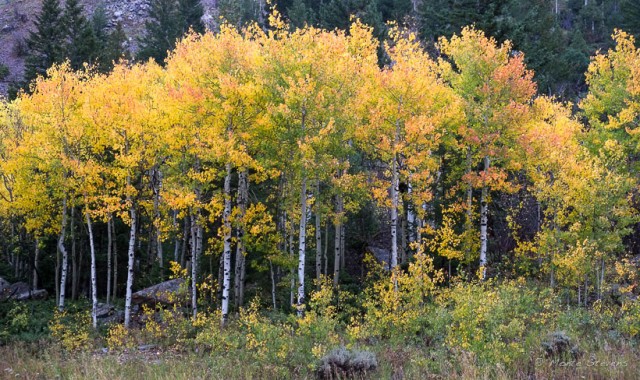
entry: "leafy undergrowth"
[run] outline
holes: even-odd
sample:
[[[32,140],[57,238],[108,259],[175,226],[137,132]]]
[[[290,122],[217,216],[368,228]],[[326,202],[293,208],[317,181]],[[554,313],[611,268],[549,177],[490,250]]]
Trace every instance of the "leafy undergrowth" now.
[[[90,329],[85,310],[80,309],[52,314],[48,323],[48,334],[39,340],[8,339],[0,351],[0,378],[187,379],[424,379],[434,378],[473,379],[636,379],[640,369],[640,306],[638,300],[627,300],[621,305],[603,300],[592,302],[589,307],[568,306],[556,292],[522,281],[459,283],[443,289],[437,286],[438,277],[428,259],[414,261],[406,271],[368,281],[367,290],[358,295],[333,288],[330,279],[325,279],[311,296],[304,317],[278,312],[266,312],[259,299],[254,299],[222,328],[218,310],[201,311],[195,321],[184,308],[162,309],[145,308],[140,318],[144,327],[127,330],[117,323],[97,332]],[[31,316],[19,303],[4,312],[3,328],[6,335],[30,330]],[[43,325],[40,316],[33,323]],[[11,325],[8,316],[18,321]]]

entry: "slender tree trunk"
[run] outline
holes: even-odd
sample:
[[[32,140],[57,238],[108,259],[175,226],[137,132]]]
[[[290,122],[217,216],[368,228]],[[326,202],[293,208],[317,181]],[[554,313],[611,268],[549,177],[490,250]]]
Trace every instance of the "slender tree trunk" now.
[[[39,258],[40,248],[39,243],[39,239],[37,236],[35,239],[35,244],[34,259],[33,266],[32,285],[34,290],[39,288],[38,287],[38,276]]]
[[[197,306],[197,289],[198,267],[202,244],[201,240],[202,234],[202,229],[200,225],[200,209],[197,208],[191,218],[191,239],[192,243],[191,248],[191,292],[192,314],[194,320],[197,316],[198,309]],[[199,194],[196,198],[199,199]]]
[[[344,270],[346,266],[346,259],[345,238],[345,233],[346,227],[344,223],[341,223],[340,234],[340,248],[341,256],[340,254],[341,260],[341,270]],[[344,211],[344,200],[342,200],[341,206],[343,213]]]
[[[412,185],[410,179],[407,186],[407,194],[409,195],[409,199],[407,203],[407,226],[408,248],[408,252],[413,252],[413,246],[416,241],[416,216],[413,201],[410,199],[413,191]]]
[[[67,276],[68,258],[68,254],[64,244],[66,228],[67,220],[67,198],[65,197],[63,201],[62,219],[62,223],[61,230],[58,241],[58,249],[62,255],[59,298],[58,307],[60,311],[64,310],[66,287]]]
[[[320,280],[322,272],[322,243],[321,224],[320,201],[320,181],[316,179],[315,211],[315,227],[316,249],[316,277],[318,284],[318,288],[320,285]]]
[[[553,253],[551,254],[550,263],[550,288],[553,289],[555,288],[555,274],[553,260]]]
[[[177,233],[174,242],[174,254],[173,261],[177,263],[179,263],[180,242],[179,238]],[[177,212],[175,209],[173,212],[173,225],[176,231],[177,231],[178,227],[177,216]]]
[[[602,299],[604,286],[605,278],[605,259],[603,256],[601,260],[600,280],[600,285],[599,299]]]
[[[113,257],[113,272],[112,293],[112,299],[114,299],[117,295],[118,271],[118,266],[117,243],[117,238],[115,226],[115,222],[112,216],[110,217],[111,225],[113,242],[112,240],[113,247],[112,245],[113,253],[112,251]]]
[[[238,186],[237,201],[239,212],[239,223],[236,231],[237,235],[235,275],[234,279],[235,281],[235,295],[234,299],[236,308],[244,305],[244,285],[246,269],[245,259],[246,251],[244,243],[245,227],[245,218],[248,200],[248,175],[246,169],[243,169],[238,176]]]
[[[198,261],[196,257],[197,243],[196,228],[197,218],[194,212],[191,218],[190,235],[191,233],[191,269],[191,282],[190,287],[191,291],[191,295],[192,317],[195,319],[197,315],[197,263]]]
[[[112,264],[112,240],[113,240],[111,232],[111,220],[112,218],[111,215],[107,221],[107,241],[108,239],[107,246],[107,276],[106,299],[106,304],[110,306],[111,298],[111,286]]]
[[[276,284],[275,273],[273,265],[271,259],[268,259],[270,272],[271,284],[271,293],[273,310],[275,311],[277,309],[276,298]]]
[[[125,328],[129,328],[131,319],[131,311],[132,291],[134,276],[135,245],[136,241],[137,216],[136,206],[130,196],[129,194],[127,197],[127,203],[130,204],[130,220],[131,218],[130,234],[128,248],[127,277],[125,303],[125,317],[124,324]],[[127,184],[131,183],[129,177],[127,180]]]
[[[56,245],[56,256],[55,277],[55,285],[56,301],[60,300],[61,290],[61,283],[60,279],[61,273],[60,275],[61,269],[61,252],[58,245]]]
[[[483,281],[486,277],[487,253],[487,242],[488,238],[487,234],[488,216],[488,187],[484,184],[483,184],[481,196],[481,215],[480,238],[481,242],[480,253],[480,262],[481,278]],[[486,173],[489,169],[490,163],[489,157],[484,156],[484,170]]]
[[[85,258],[84,251],[86,244],[79,239],[80,246],[78,256],[79,257],[78,264],[78,269],[79,273],[78,280],[78,296],[84,294],[88,299],[89,295],[89,291],[85,288],[86,292],[83,292],[83,288],[81,286],[86,285],[86,281],[83,285],[82,279],[83,281],[83,266]],[[80,216],[78,220],[79,223],[82,223],[82,217]]]
[[[181,267],[184,268],[186,267],[186,252],[189,235],[190,218],[188,215],[184,218],[183,233],[180,262]]]
[[[154,222],[156,250],[156,257],[158,264],[160,268],[161,278],[164,278],[164,262],[160,223],[161,223],[160,202],[160,194],[162,187],[162,174],[158,167],[156,166],[153,171],[153,189],[154,197],[153,202],[154,214],[155,222]]]
[[[266,8],[266,1],[264,0],[257,0],[258,4],[258,14],[257,21],[261,28],[266,28],[266,22],[265,22],[268,11],[267,13]]]
[[[473,192],[473,188],[471,183],[467,183],[466,195],[467,201],[466,217],[465,224],[465,229],[468,233],[472,228],[472,220]],[[465,174],[469,175],[472,169],[472,159],[471,148],[469,147],[467,148],[466,163],[466,170]],[[466,258],[468,259],[471,255],[471,251],[469,246],[465,247]]]
[[[340,266],[342,258],[341,245],[342,214],[342,206],[343,202],[341,193],[336,196],[336,208],[335,206],[336,214],[335,234],[334,239],[334,264],[333,283],[335,287],[339,284]]]
[[[223,326],[226,324],[228,316],[229,308],[230,281],[231,273],[231,200],[231,163],[227,161],[226,168],[226,174],[224,182],[224,202],[223,221],[224,235],[223,242],[224,246],[223,251],[223,279],[222,302],[222,320],[221,322]]]
[[[289,255],[293,261],[294,253],[294,230],[293,221],[290,221],[291,227],[288,236],[288,245]],[[290,280],[290,305],[293,307],[295,304],[295,271],[293,267],[290,272],[291,279]]]
[[[585,274],[584,285],[584,307],[587,307],[588,305],[588,274]]]
[[[86,212],[86,220],[88,231],[90,247],[91,263],[91,283],[92,305],[92,318],[93,328],[96,329],[97,327],[97,306],[98,302],[97,297],[97,289],[96,266],[96,259],[94,241],[91,220],[90,216],[88,212]]]
[[[329,225],[328,221],[326,222],[325,223],[324,244],[323,251],[323,272],[325,276],[328,276],[328,243],[329,229]]]
[[[79,283],[79,279],[78,260],[76,247],[75,224],[75,207],[72,207],[71,210],[70,230],[71,246],[72,272],[72,286],[71,290],[72,292],[71,297],[73,300],[77,300],[77,295]]]
[[[581,306],[582,302],[581,293],[581,285],[578,285],[578,297],[577,302],[578,306]]]
[[[300,318],[304,313],[305,295],[305,266],[306,244],[307,205],[307,187],[306,178],[303,174],[301,189],[300,208],[301,206],[300,221],[298,254],[298,288],[297,309],[297,313]]]
[[[399,178],[397,158],[394,156],[392,164],[392,173],[391,196],[392,200],[391,215],[391,257],[390,270],[396,267],[398,263],[398,247],[397,236],[398,214],[399,192]]]
[[[405,216],[404,212],[399,216],[400,226],[400,238],[401,244],[400,246],[401,250],[400,263],[404,265],[407,261],[408,243],[408,235],[407,231],[408,225],[406,216]]]
[[[218,278],[217,299],[222,300],[223,285],[224,267],[224,254],[221,254],[220,257],[218,265]]]

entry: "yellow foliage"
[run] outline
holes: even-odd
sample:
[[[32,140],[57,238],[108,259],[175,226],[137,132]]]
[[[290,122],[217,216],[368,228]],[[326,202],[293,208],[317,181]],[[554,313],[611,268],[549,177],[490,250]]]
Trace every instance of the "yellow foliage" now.
[[[76,351],[88,349],[91,345],[91,316],[88,311],[75,314],[70,314],[65,310],[62,311],[56,310],[52,319],[49,323],[49,329],[52,337],[67,351]]]

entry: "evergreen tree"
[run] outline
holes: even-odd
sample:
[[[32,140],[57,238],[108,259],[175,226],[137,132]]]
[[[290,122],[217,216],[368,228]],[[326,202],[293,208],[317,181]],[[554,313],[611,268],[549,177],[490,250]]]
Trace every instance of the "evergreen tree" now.
[[[102,50],[103,45],[107,38],[108,18],[107,12],[104,3],[100,3],[96,8],[93,13],[91,19],[91,24],[96,41],[98,49],[96,50]]]
[[[204,32],[204,26],[201,20],[204,10],[201,4],[200,0],[178,0],[177,4],[180,21],[179,38],[191,29],[198,33]]]
[[[349,28],[351,16],[357,17],[364,23],[373,27],[378,37],[384,37],[386,28],[383,17],[378,7],[378,1],[354,0],[330,0],[324,7],[319,8],[319,23],[322,28],[331,29],[337,28],[345,30]]]
[[[96,43],[96,61],[98,68],[101,72],[108,73],[113,67],[113,63],[117,62],[121,59],[130,59],[130,55],[126,47],[127,41],[127,37],[121,23],[117,23],[115,27],[109,31],[106,11],[105,7],[102,5],[97,7],[92,16],[91,24]]]
[[[621,7],[621,12],[624,16],[623,26],[626,31],[636,36],[640,36],[640,3],[636,0],[622,0]]]
[[[201,22],[201,18],[203,14],[203,9],[197,0],[152,0],[148,19],[145,23],[145,33],[143,37],[139,39],[140,45],[140,49],[136,58],[142,62],[151,58],[159,63],[163,63],[169,51],[173,49],[177,40],[181,37],[191,28],[197,32],[203,31],[204,27]]]
[[[44,75],[49,67],[55,63],[60,62],[64,59],[64,27],[59,0],[44,0],[42,6],[41,12],[36,17],[35,26],[35,30],[30,33],[27,41],[28,53],[25,64],[25,85],[29,83],[39,75]]]
[[[245,5],[246,1],[230,0],[220,0],[218,3],[218,8],[220,16],[229,23],[239,28],[247,21],[245,18]]]
[[[152,0],[148,18],[145,22],[145,34],[140,40],[140,48],[136,58],[141,61],[145,61],[151,58],[161,64],[167,56],[167,51],[173,48],[176,34],[177,11],[174,0]]]
[[[63,20],[66,40],[64,45],[66,58],[69,59],[72,69],[76,70],[81,69],[84,63],[94,63],[97,54],[96,49],[97,45],[92,26],[84,15],[84,10],[77,0],[66,0],[63,16]]]
[[[310,5],[304,0],[294,0],[291,6],[287,10],[288,17],[292,26],[300,28],[307,24],[312,25],[314,20],[314,12]]]
[[[104,43],[104,47],[101,51],[99,58],[100,65],[99,66],[100,71],[104,72],[108,72],[112,70],[115,62],[116,63],[121,60],[127,60],[131,59],[129,51],[126,47],[127,41],[127,37],[125,32],[121,23],[117,23],[115,27],[111,32],[107,34],[106,39]]]

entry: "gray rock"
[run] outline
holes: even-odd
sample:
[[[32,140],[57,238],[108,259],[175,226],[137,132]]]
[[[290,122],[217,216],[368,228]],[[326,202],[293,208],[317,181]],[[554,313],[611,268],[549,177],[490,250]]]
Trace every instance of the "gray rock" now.
[[[376,259],[378,261],[383,264],[384,268],[385,269],[389,270],[389,265],[391,258],[391,250],[383,248],[371,246],[367,246],[367,251],[371,253]]]
[[[5,289],[9,288],[11,284],[7,281],[4,278],[0,277],[0,295],[4,294]]]
[[[19,282],[12,284],[4,289],[2,293],[2,299],[14,299],[18,296],[27,293],[29,293],[30,289],[29,285],[23,282]]]
[[[108,305],[103,303],[99,303],[97,304],[96,313],[96,317],[99,318],[104,318],[109,316],[115,312],[115,308],[111,305]]]
[[[181,303],[186,305],[189,301],[188,292],[184,279],[174,279],[172,280],[166,281],[144,289],[137,292],[132,295],[132,302],[135,304],[149,304],[154,305],[158,303],[169,305]]]
[[[118,310],[113,310],[108,314],[97,318],[97,321],[99,325],[106,325],[114,323],[120,323],[124,322],[124,311]]]
[[[29,300],[27,299],[39,300],[44,299],[48,296],[48,292],[44,289],[35,289],[37,290],[32,290],[16,294],[11,297],[13,299],[18,301]]]

